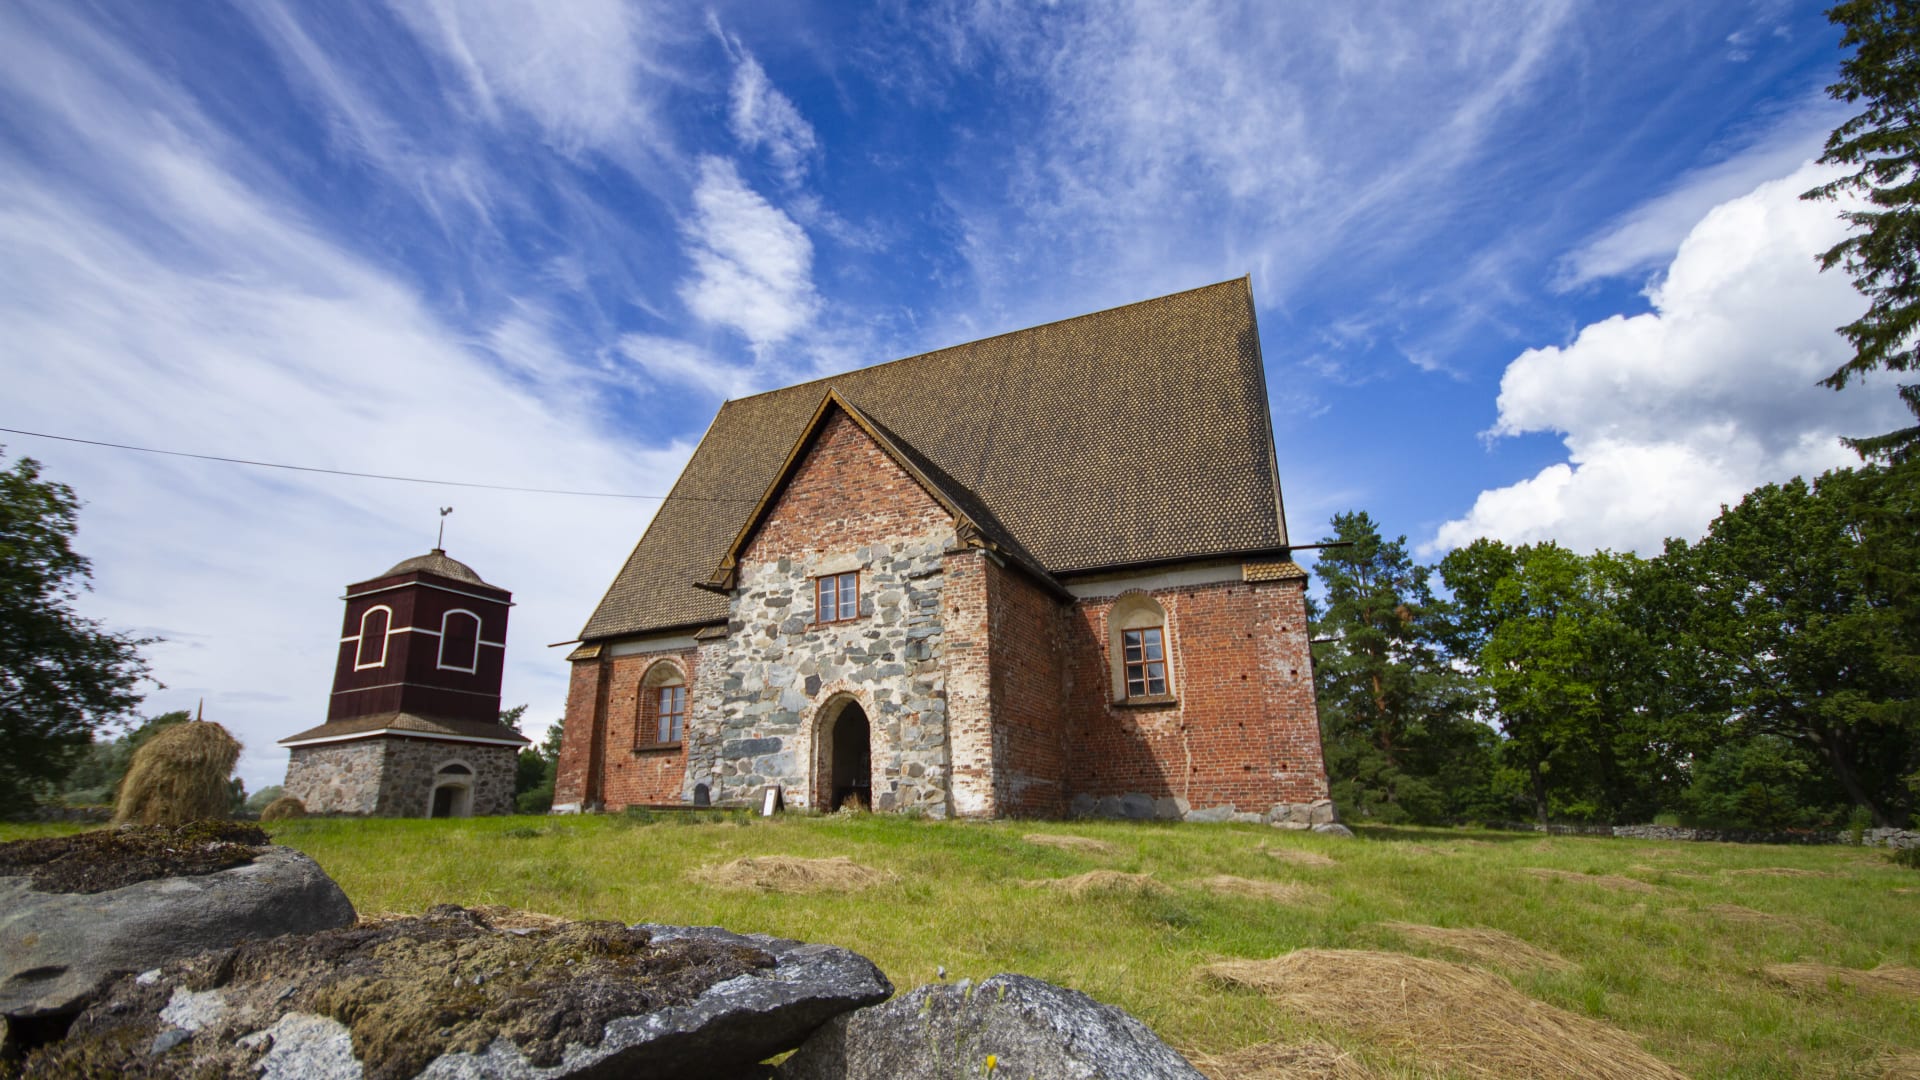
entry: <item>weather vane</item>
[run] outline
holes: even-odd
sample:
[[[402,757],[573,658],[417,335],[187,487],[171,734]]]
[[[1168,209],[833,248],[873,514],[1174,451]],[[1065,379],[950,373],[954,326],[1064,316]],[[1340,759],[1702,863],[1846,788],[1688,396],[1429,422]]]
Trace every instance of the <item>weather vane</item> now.
[[[453,508],[449,506],[439,508],[440,521],[438,537],[436,543],[436,550],[444,550],[444,538],[445,520],[446,516],[453,512]]]

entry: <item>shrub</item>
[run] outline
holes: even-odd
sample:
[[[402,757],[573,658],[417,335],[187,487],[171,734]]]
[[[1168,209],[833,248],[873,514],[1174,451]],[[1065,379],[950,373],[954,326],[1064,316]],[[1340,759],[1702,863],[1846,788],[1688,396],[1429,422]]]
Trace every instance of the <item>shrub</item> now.
[[[295,797],[287,795],[281,795],[270,802],[260,811],[260,819],[264,821],[285,820],[306,816],[306,810],[302,801]]]
[[[196,721],[171,726],[159,732],[137,750],[121,786],[113,819],[114,823],[178,825],[201,819],[224,819],[231,815],[232,791],[228,779],[242,747],[220,724]]]
[[[515,801],[517,811],[522,814],[545,814],[551,810],[554,792],[551,782],[516,795]]]
[[[1888,857],[1896,865],[1912,869],[1920,870],[1920,847],[1895,848]]]

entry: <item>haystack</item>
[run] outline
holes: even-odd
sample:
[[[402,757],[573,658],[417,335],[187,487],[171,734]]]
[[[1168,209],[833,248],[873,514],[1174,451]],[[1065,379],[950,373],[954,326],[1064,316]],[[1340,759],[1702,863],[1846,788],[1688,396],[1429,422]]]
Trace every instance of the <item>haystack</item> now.
[[[1293,883],[1250,879],[1229,875],[1217,875],[1195,882],[1201,887],[1218,894],[1250,897],[1291,905],[1309,905],[1327,901],[1326,894],[1308,886]]]
[[[725,888],[748,888],[774,892],[793,893],[824,891],[847,891],[875,886],[894,880],[892,873],[858,864],[844,856],[822,859],[774,855],[739,858],[723,864],[702,867],[692,873],[695,880]]]
[[[242,746],[219,723],[191,721],[162,729],[136,751],[120,787],[113,822],[119,824],[177,825],[208,818],[224,819],[231,815],[229,778]]]
[[[1093,854],[1109,855],[1117,852],[1115,846],[1107,842],[1087,837],[1065,834],[1030,833],[1023,836],[1023,840],[1028,843]]]
[[[1920,969],[1897,964],[1883,964],[1869,971],[1815,963],[1767,965],[1762,971],[1770,978],[1792,989],[1803,991],[1823,991],[1842,985],[1851,986],[1859,990],[1920,997]]]
[[[1195,1066],[1213,1080],[1373,1080],[1382,1075],[1370,1069],[1351,1054],[1329,1043],[1317,1039],[1300,1043],[1271,1042],[1256,1044],[1225,1055],[1188,1055]]]
[[[1162,894],[1170,891],[1169,887],[1153,878],[1150,874],[1121,872],[1110,870],[1094,870],[1077,876],[1055,879],[1026,880],[1025,885],[1043,888],[1077,898],[1097,894]]]
[[[1573,965],[1562,957],[1506,932],[1484,928],[1448,928],[1399,922],[1387,922],[1380,925],[1409,939],[1458,953],[1475,962],[1511,970],[1540,969],[1557,971],[1570,969]]]
[[[1617,1029],[1538,1002],[1516,991],[1505,979],[1481,969],[1393,953],[1367,951],[1304,949],[1272,959],[1227,961],[1205,966],[1203,974],[1218,982],[1261,990],[1281,1007],[1315,1021],[1349,1028],[1377,1045],[1459,1074],[1492,1077],[1578,1076],[1595,1080],[1684,1080],[1683,1075],[1642,1049],[1632,1036]]]
[[[261,820],[268,821],[292,819],[306,816],[306,810],[302,801],[294,796],[283,795],[269,803],[261,812]]]

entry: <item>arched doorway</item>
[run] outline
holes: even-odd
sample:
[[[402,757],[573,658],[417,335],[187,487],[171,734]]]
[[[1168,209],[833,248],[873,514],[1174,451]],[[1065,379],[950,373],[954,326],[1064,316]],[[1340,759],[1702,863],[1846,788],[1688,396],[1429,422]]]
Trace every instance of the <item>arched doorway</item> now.
[[[437,770],[429,808],[429,816],[433,818],[466,817],[472,815],[472,792],[473,770],[463,763],[448,763]]]
[[[864,710],[857,702],[848,702],[833,721],[831,738],[830,771],[825,787],[830,794],[829,811],[838,810],[850,800],[857,799],[861,808],[872,809],[870,726]]]

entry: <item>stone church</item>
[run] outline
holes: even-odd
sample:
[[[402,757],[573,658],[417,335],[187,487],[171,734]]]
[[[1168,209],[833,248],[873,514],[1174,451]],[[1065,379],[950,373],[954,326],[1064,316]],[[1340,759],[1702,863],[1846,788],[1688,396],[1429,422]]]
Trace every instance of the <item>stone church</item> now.
[[[574,650],[555,811],[650,805],[759,803],[773,787],[787,806],[828,810],[850,804],[936,816],[1105,816],[1331,820],[1313,689],[1303,571],[1290,557],[1250,281],[1241,279],[1040,326],[726,402],[585,628]]]
[[[473,569],[437,549],[403,561],[380,575],[346,588],[346,608],[326,722],[279,741],[291,750],[285,792],[301,800],[308,812],[417,817],[451,817],[513,813],[517,756],[530,741],[498,721],[510,593],[483,580]]]

